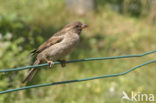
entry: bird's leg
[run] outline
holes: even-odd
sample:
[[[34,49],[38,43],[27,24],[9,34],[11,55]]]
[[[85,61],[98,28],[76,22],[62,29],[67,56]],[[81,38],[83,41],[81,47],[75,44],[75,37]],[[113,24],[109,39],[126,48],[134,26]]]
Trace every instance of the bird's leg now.
[[[66,61],[64,60],[58,60],[61,64],[62,67],[65,67],[66,65]]]
[[[53,67],[54,63],[55,62],[48,60],[46,57],[45,60],[48,64],[49,62],[49,67]]]

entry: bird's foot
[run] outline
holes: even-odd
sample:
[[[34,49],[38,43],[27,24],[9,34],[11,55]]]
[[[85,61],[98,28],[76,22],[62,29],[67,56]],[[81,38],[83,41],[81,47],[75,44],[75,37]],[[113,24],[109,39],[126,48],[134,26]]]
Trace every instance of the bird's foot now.
[[[50,68],[53,67],[54,63],[53,61],[49,61],[48,59],[47,63],[49,63],[49,66]]]
[[[61,64],[62,67],[65,67],[66,65],[66,61],[64,60],[58,60]]]

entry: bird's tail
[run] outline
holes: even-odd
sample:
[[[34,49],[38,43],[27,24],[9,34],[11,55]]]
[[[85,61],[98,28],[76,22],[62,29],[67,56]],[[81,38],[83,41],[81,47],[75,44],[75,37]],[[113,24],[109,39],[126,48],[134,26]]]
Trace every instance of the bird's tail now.
[[[25,79],[24,79],[22,83],[26,83],[32,80],[33,77],[37,71],[37,69],[36,68],[32,68],[29,72]],[[37,65],[41,62],[39,60],[36,60],[33,65]]]

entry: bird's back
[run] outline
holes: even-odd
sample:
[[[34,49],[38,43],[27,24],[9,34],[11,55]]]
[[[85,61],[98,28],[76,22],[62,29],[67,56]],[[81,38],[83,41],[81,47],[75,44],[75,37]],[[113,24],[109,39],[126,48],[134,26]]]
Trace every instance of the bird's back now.
[[[76,47],[77,43],[78,45],[79,39],[79,35],[75,33],[71,32],[67,32],[67,34],[63,35],[61,36],[63,36],[63,40],[62,41],[51,46],[40,53],[39,56],[41,55],[47,57],[52,59],[50,60],[57,60],[64,57],[65,56],[71,52],[74,47]]]

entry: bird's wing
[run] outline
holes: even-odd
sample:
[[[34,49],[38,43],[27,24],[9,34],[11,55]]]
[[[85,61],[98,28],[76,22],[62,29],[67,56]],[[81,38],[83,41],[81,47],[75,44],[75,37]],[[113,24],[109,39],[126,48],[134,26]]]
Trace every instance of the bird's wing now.
[[[45,42],[40,46],[39,47],[39,48],[31,52],[33,55],[37,54],[41,52],[47,48],[53,45],[62,41],[63,39],[63,37],[61,36],[52,36],[50,39]]]

